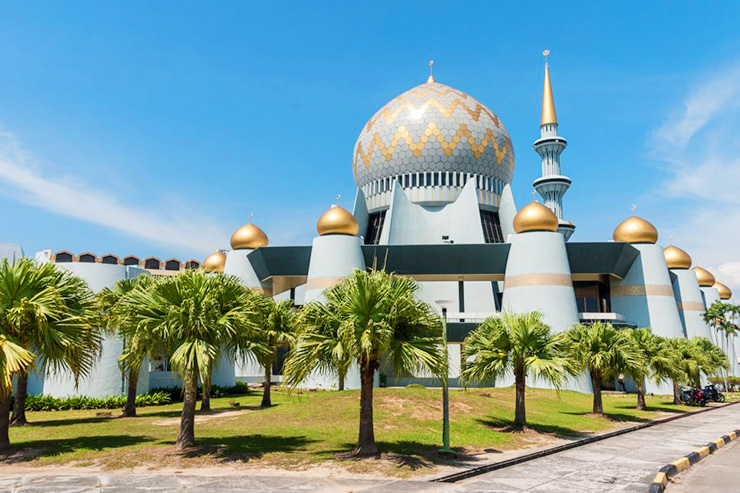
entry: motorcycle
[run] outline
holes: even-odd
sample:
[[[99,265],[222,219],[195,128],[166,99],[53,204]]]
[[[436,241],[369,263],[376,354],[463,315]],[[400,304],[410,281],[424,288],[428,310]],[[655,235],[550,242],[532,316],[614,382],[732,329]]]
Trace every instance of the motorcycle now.
[[[725,402],[725,397],[722,392],[717,389],[715,385],[709,384],[704,387],[704,393],[710,401],[720,403]]]
[[[683,389],[681,395],[681,400],[688,405],[694,406],[698,405],[704,407],[709,399],[709,395],[705,393],[701,387],[691,387],[693,388]]]

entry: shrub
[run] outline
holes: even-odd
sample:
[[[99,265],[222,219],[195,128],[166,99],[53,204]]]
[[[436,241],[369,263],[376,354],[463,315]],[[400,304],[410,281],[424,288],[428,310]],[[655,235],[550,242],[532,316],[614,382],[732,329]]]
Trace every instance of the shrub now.
[[[126,396],[113,396],[101,398],[95,398],[83,396],[71,396],[62,398],[46,395],[36,395],[32,394],[27,396],[26,401],[26,411],[33,411],[77,410],[94,409],[109,409],[124,408],[126,401]],[[136,404],[140,407],[162,405],[168,404],[172,401],[168,393],[162,392],[151,392],[136,396]]]

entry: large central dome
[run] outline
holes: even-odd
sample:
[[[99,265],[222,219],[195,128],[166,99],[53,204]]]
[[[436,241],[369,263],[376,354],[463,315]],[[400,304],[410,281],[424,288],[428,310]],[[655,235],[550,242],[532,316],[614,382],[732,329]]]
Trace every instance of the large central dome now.
[[[402,176],[424,174],[430,171],[446,181],[438,171],[477,176],[480,183],[487,182],[486,189],[495,192],[511,182],[514,165],[513,148],[506,127],[491,110],[467,94],[446,85],[438,83],[431,77],[428,82],[413,88],[387,103],[366,123],[355,144],[353,160],[353,171],[356,184],[360,189],[374,183],[382,183],[387,178],[395,178],[405,185],[411,182],[403,180]],[[388,189],[386,184],[380,189]]]

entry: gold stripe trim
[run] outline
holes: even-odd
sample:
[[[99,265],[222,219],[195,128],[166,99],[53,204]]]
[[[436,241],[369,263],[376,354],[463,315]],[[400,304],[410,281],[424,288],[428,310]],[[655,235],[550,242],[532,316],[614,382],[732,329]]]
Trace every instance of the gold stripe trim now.
[[[306,290],[323,290],[327,288],[331,287],[344,279],[344,277],[320,277],[312,278],[308,280],[306,286]]]
[[[704,311],[705,307],[703,303],[699,302],[677,302],[677,306],[679,310],[684,311]]]
[[[672,287],[667,285],[617,285],[611,287],[611,297],[618,297],[643,296],[665,296],[674,297],[674,293]]]
[[[570,275],[562,274],[520,274],[522,275],[506,276],[504,282],[504,289],[520,287],[533,286],[572,286],[572,280]]]

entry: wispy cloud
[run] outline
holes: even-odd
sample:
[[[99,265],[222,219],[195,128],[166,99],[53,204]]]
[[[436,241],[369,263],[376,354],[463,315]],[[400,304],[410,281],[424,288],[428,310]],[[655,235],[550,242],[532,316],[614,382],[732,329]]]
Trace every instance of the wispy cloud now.
[[[175,208],[161,204],[155,197],[144,207],[127,203],[103,184],[92,183],[75,176],[63,175],[53,176],[49,170],[36,164],[30,153],[26,152],[12,133],[0,129],[0,181],[3,185],[4,193],[19,201],[45,210],[55,214],[75,218],[121,232],[146,241],[181,248],[188,252],[203,254],[211,252],[228,237],[227,230],[219,225],[213,218],[204,217],[187,205]]]
[[[680,212],[667,232],[675,237],[675,243],[688,251],[696,262],[712,271],[719,281],[729,285],[740,295],[740,220],[740,195],[738,189],[740,179],[740,64],[714,73],[697,85],[654,134],[652,140],[654,157],[665,164],[667,177],[659,192],[672,201],[674,210]]]

